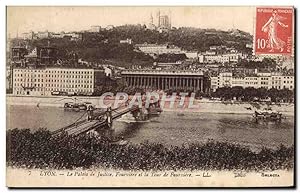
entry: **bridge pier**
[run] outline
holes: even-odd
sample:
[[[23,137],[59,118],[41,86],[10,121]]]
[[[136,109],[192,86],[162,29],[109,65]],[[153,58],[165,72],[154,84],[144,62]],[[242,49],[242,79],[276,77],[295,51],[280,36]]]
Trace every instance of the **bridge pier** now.
[[[108,132],[107,135],[109,138],[109,139],[113,140],[114,138],[114,134],[115,130],[113,128],[113,124],[112,111],[111,107],[109,107],[106,112],[106,119],[107,129],[108,127],[107,132]]]
[[[109,107],[106,112],[106,122],[110,130],[111,128],[112,130],[112,122],[113,124],[112,115],[112,111],[111,107]]]
[[[131,113],[135,119],[136,120],[138,120],[143,121],[148,119],[149,118],[148,115],[148,111],[147,109],[143,107],[144,108],[140,108],[136,110],[131,112]]]

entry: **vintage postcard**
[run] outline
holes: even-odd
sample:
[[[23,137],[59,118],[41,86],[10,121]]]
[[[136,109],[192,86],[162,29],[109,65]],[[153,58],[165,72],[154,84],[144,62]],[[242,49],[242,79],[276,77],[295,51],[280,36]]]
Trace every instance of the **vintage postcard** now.
[[[7,117],[6,140],[7,187],[220,187],[294,187],[295,172],[295,106],[294,13],[294,7],[282,6],[248,6],[240,7],[204,6],[168,7],[134,6],[130,7],[72,6],[7,6],[6,108]]]

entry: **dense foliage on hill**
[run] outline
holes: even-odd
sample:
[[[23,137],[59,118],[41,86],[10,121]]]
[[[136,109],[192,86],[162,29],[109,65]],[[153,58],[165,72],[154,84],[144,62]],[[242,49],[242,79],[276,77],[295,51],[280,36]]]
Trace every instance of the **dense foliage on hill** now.
[[[265,58],[261,61],[253,61],[241,60],[238,64],[239,67],[251,68],[255,68],[268,69],[266,68],[272,69],[276,69],[277,65],[276,61],[274,59],[270,58]]]
[[[167,44],[174,45],[186,50],[192,50],[203,51],[208,50],[210,46],[218,46],[223,45],[229,47],[233,47],[240,51],[247,52],[252,51],[246,48],[246,44],[252,42],[252,37],[250,34],[240,31],[227,31],[207,30],[195,28],[191,28],[183,27],[166,32],[160,33],[157,31],[150,30],[141,25],[126,25],[124,26],[118,26],[111,30],[104,30],[96,33],[88,32],[84,32],[82,40],[74,41],[67,37],[65,38],[38,39],[39,40],[13,40],[11,43],[12,46],[17,45],[26,45],[32,48],[36,46],[46,46],[50,43],[51,46],[56,47],[59,51],[58,59],[67,60],[73,60],[80,58],[90,62],[98,62],[101,60],[108,60],[113,59],[131,63],[135,61],[147,61],[150,65],[154,61],[151,57],[140,52],[135,52],[134,44],[143,43],[147,42],[148,43]],[[128,38],[133,40],[133,44],[121,44],[120,41]]]
[[[124,26],[120,26],[109,32],[106,32],[108,37],[114,39],[118,38],[123,39],[130,38],[136,43],[154,43],[163,44],[168,43],[182,48],[188,50],[192,50],[203,51],[208,50],[210,46],[222,46],[233,47],[241,51],[247,51],[246,46],[247,43],[252,43],[253,40],[250,34],[239,30],[229,31],[224,31],[212,29],[203,29],[188,27],[181,27],[177,29],[173,29],[168,32],[160,33],[157,31],[146,29],[142,26],[138,25],[126,25]]]
[[[8,141],[6,150],[7,158],[6,160],[7,166],[28,168],[55,169],[97,168],[129,170],[141,170],[145,171],[152,170],[156,171],[163,170],[203,170],[228,170],[233,171],[237,170],[254,171],[292,170],[294,166],[294,146],[289,147],[282,145],[275,149],[271,149],[263,147],[259,152],[254,152],[250,148],[227,142],[209,141],[205,143],[187,144],[180,146],[173,146],[169,147],[162,144],[148,143],[121,145],[111,143],[103,136],[94,136],[88,135],[52,137],[48,130],[39,130],[33,133],[28,129],[14,129],[6,131],[6,136]]]
[[[230,88],[231,87],[225,87],[219,88],[213,93],[212,94],[213,97],[217,97],[221,98],[225,100],[232,100],[235,96],[235,98],[240,99],[244,101],[252,101],[255,99],[253,98],[264,99],[270,97],[272,102],[281,102],[279,101],[288,102],[292,102],[294,97],[294,93],[293,91],[286,88],[284,89],[278,89],[272,88],[268,90],[269,89],[263,88],[257,88],[249,87],[245,88],[238,86]]]

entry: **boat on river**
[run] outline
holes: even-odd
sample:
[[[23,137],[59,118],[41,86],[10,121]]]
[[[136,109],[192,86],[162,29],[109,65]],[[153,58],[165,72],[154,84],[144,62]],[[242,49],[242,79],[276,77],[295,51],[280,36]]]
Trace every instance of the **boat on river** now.
[[[260,120],[271,121],[281,121],[283,117],[281,112],[275,111],[270,110],[272,109],[265,109],[261,111],[255,111],[253,115],[256,121]]]
[[[64,104],[64,109],[67,110],[72,110],[79,111],[83,110],[85,111],[89,108],[96,108],[91,104],[93,103],[87,102],[80,103],[74,102],[68,102]]]

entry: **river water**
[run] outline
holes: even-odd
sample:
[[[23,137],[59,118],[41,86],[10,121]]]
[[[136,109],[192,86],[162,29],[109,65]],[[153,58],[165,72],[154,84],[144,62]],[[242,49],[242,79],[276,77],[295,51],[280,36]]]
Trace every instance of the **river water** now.
[[[113,126],[117,134],[125,137],[125,139],[133,143],[139,143],[147,141],[157,143],[161,143],[167,145],[181,145],[186,142],[191,143],[201,143],[211,139],[218,141],[225,141],[242,144],[254,148],[268,147],[275,148],[281,144],[288,145],[294,144],[294,116],[289,116],[280,123],[268,122],[259,122],[257,123],[253,120],[251,115],[239,114],[226,114],[186,112],[182,115],[175,112],[164,112],[158,117],[153,117],[150,121],[142,123],[130,123],[121,119],[114,121]],[[84,112],[65,111],[63,108],[53,107],[42,107],[14,105],[9,105],[7,108],[7,129],[20,128],[29,128],[33,130],[40,128],[46,128],[52,131],[72,123],[79,118]]]

